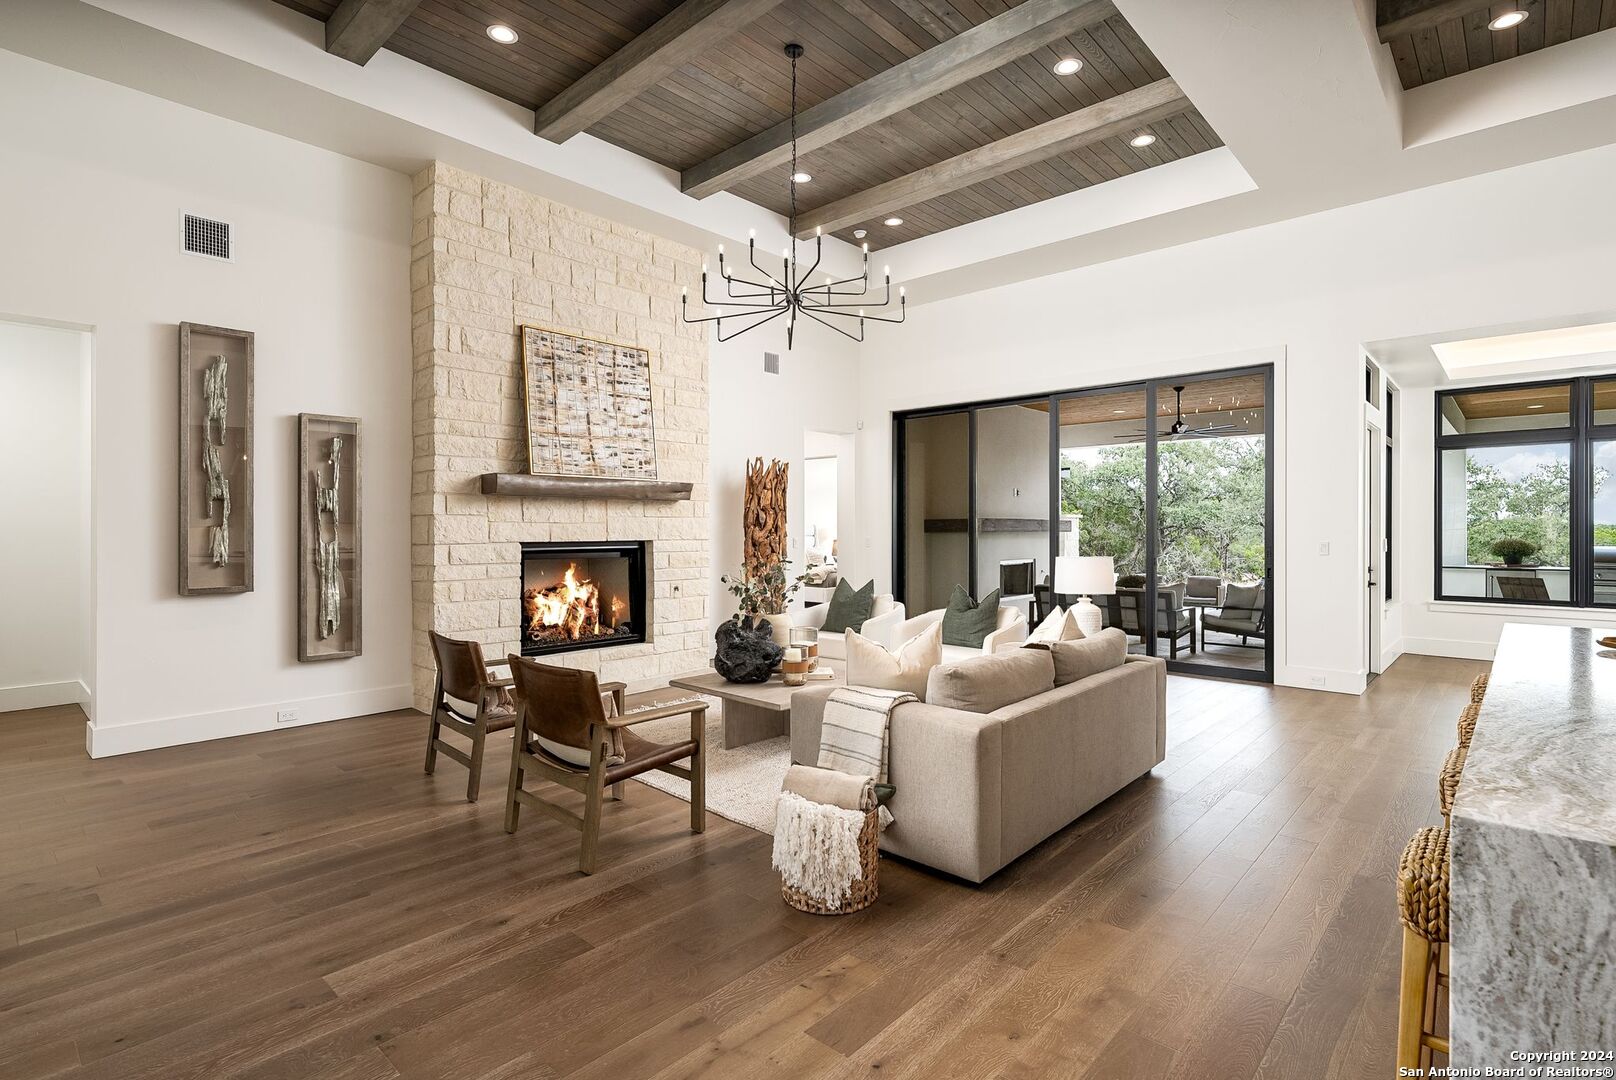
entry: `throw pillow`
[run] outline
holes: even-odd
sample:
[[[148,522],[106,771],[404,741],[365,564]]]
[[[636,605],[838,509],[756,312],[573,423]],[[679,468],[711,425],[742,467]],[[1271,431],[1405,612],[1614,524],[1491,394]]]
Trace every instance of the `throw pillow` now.
[[[1122,665],[1127,654],[1127,634],[1119,628],[1111,627],[1080,640],[1054,642],[1049,647],[1054,663],[1054,684],[1059,687]]]
[[[864,622],[870,618],[874,600],[874,583],[873,578],[856,591],[846,579],[839,581],[828,604],[828,609],[821,631],[827,633],[841,633],[861,630]]]
[[[1075,609],[1064,609],[1056,605],[1047,617],[1028,635],[1025,645],[1046,645],[1056,641],[1081,639],[1085,636],[1076,621]]]
[[[943,644],[962,647],[980,649],[986,637],[997,628],[1000,592],[996,589],[979,601],[973,600],[962,586],[956,584],[941,623]]]
[[[890,652],[879,642],[851,630],[846,633],[846,681],[848,685],[903,691],[913,694],[922,701],[926,700],[928,674],[941,662],[942,630],[940,623],[934,625],[906,642],[895,652]]]
[[[1050,652],[1044,649],[1023,649],[979,656],[942,665],[932,671],[928,681],[926,700],[929,704],[982,714],[986,714],[1052,689],[1055,684],[1053,663]]]

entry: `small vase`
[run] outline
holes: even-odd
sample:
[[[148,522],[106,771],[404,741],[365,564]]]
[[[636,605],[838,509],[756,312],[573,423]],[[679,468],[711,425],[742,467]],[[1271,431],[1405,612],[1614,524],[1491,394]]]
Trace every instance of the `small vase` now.
[[[774,641],[783,648],[789,644],[791,625],[791,616],[787,613],[772,613],[761,616],[770,624]]]

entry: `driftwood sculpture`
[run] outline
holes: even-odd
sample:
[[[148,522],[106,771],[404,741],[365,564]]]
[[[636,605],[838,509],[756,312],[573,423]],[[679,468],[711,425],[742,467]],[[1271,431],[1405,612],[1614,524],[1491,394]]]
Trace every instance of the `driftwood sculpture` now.
[[[341,457],[343,441],[341,436],[332,436],[328,461],[331,472],[331,483],[329,487],[323,485],[316,473],[316,502],[317,576],[319,592],[318,637],[324,640],[337,632],[341,619],[341,588],[338,534]],[[330,515],[331,539],[325,540],[323,526],[326,515]]]
[[[221,504],[219,522],[210,528],[210,553],[214,566],[226,566],[229,553],[229,522],[231,510],[230,485],[222,466],[220,451],[224,446],[228,412],[228,362],[224,355],[216,355],[204,374],[204,398],[206,410],[204,429],[204,468],[210,513],[215,502]],[[217,444],[214,440],[215,424],[217,428]]]
[[[787,559],[787,497],[788,463],[775,460],[765,467],[762,458],[753,458],[747,465],[743,519],[743,564],[747,578],[756,580],[765,577]]]

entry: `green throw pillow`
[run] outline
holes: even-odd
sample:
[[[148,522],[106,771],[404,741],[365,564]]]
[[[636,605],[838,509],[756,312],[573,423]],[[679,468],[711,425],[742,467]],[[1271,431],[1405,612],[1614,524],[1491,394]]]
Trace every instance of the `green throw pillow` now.
[[[942,644],[980,649],[985,639],[997,627],[1000,592],[996,589],[978,602],[972,599],[961,585],[956,585],[942,620]]]
[[[860,631],[865,623],[871,616],[874,598],[874,583],[872,578],[862,588],[854,590],[846,579],[839,581],[828,604],[828,611],[821,631],[829,633],[843,633],[849,630]]]

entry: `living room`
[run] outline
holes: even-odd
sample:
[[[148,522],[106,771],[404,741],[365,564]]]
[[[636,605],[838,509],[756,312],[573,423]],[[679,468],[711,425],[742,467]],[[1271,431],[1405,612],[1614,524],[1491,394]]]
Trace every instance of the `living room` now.
[[[999,1076],[1350,1077],[1543,1064],[1557,1050],[1608,1076],[1616,1043],[1609,914],[1616,887],[1606,635],[1616,634],[1616,299],[1616,5],[1574,0],[1177,4],[1162,0],[1029,0],[986,7],[709,0],[632,5],[546,0],[13,0],[0,6],[1,189],[11,207],[0,274],[0,422],[7,529],[0,649],[0,1076],[149,1077]]]

